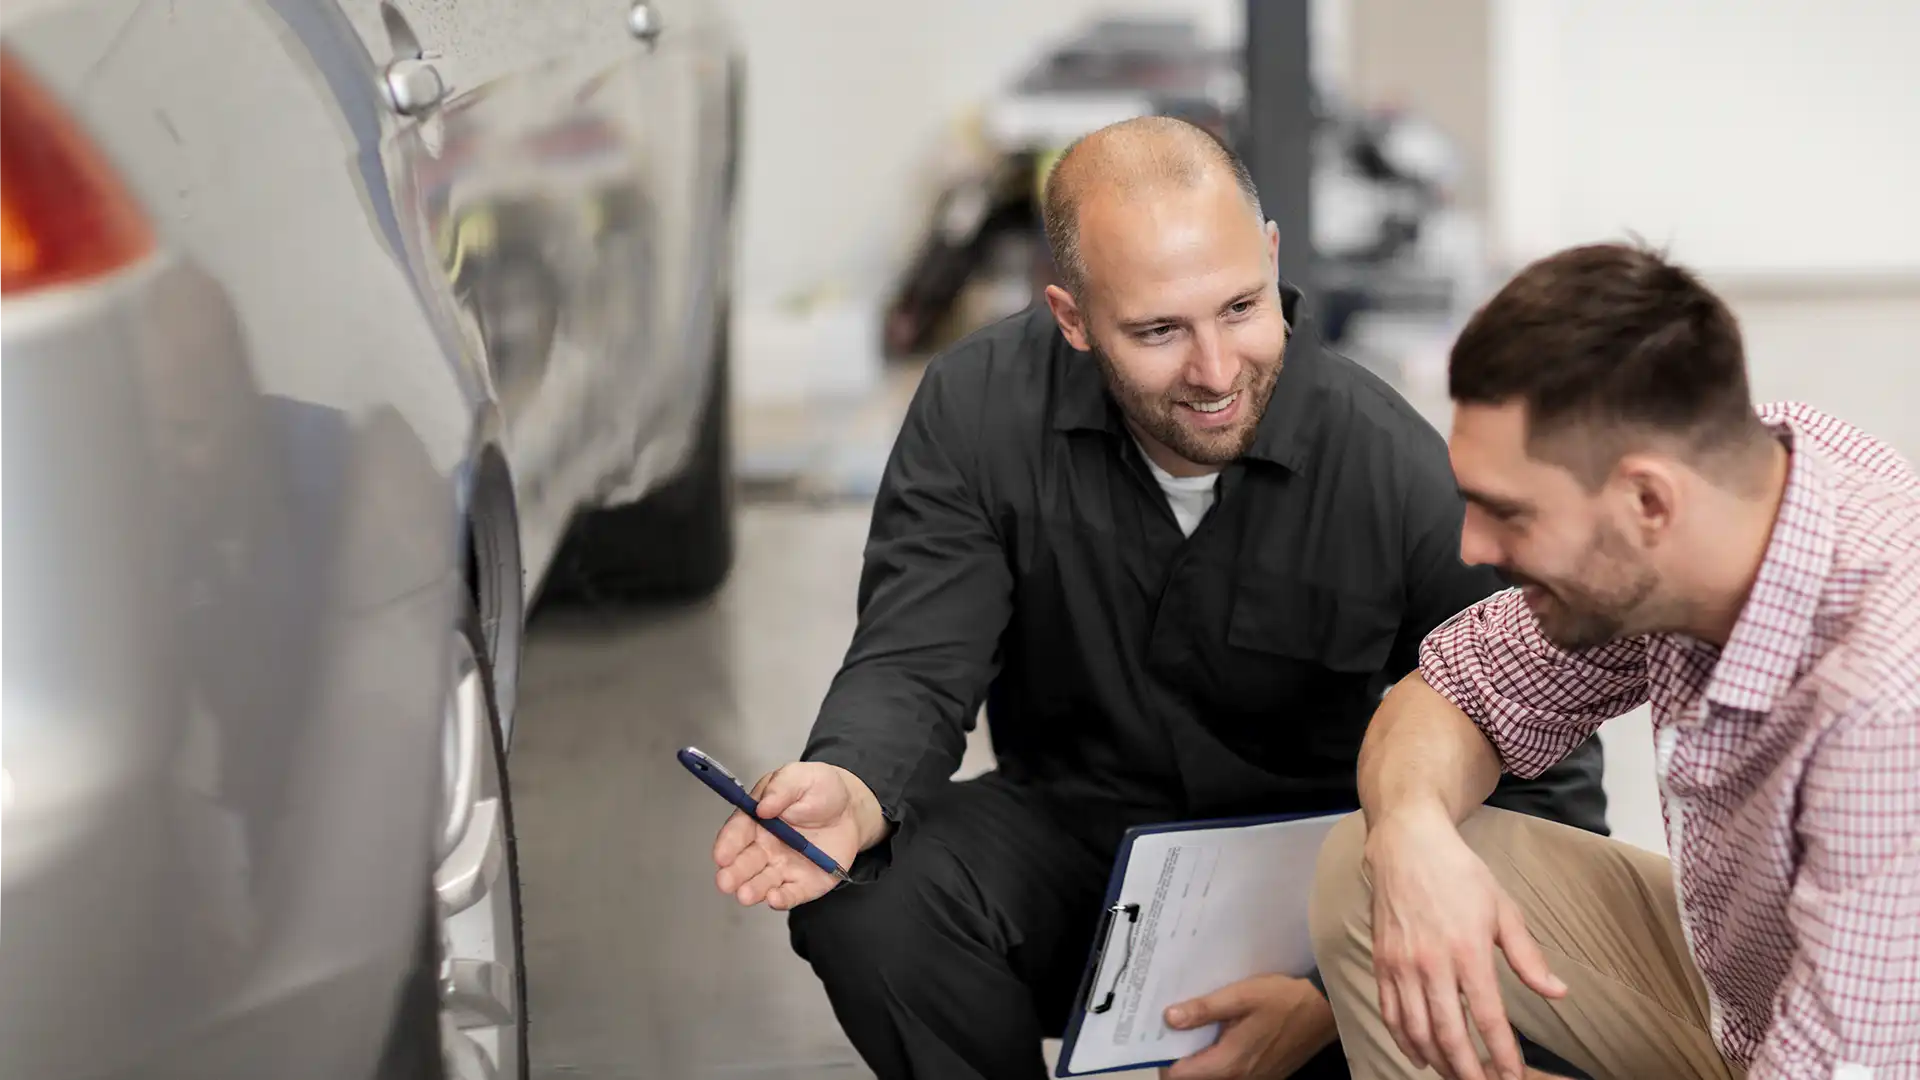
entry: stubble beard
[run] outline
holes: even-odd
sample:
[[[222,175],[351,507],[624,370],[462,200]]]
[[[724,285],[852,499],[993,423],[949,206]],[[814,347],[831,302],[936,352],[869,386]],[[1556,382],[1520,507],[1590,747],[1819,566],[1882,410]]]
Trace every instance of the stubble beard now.
[[[1130,383],[1102,349],[1094,344],[1090,350],[1099,364],[1111,393],[1126,417],[1134,427],[1185,460],[1200,466],[1222,467],[1241,457],[1251,445],[1272,395],[1284,360],[1284,352],[1264,366],[1247,365],[1233,391],[1244,395],[1242,414],[1233,427],[1217,430],[1196,429],[1181,421],[1182,401],[1205,400],[1212,394],[1182,385],[1157,396]]]
[[[1540,606],[1532,610],[1544,635],[1557,647],[1572,651],[1602,646],[1642,632],[1652,622],[1660,621],[1651,611],[1659,582],[1652,570],[1631,561],[1624,538],[1609,527],[1602,527],[1583,562],[1585,581],[1569,581],[1550,585],[1513,570],[1507,574],[1516,585],[1537,585],[1546,593]]]

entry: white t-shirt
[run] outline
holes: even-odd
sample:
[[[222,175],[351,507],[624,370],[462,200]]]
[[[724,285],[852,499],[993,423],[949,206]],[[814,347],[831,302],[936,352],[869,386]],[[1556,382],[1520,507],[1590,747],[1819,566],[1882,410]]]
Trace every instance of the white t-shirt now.
[[[1177,477],[1162,468],[1142,449],[1142,455],[1154,477],[1167,497],[1171,509],[1184,535],[1190,537],[1215,501],[1218,472],[1191,477]]]

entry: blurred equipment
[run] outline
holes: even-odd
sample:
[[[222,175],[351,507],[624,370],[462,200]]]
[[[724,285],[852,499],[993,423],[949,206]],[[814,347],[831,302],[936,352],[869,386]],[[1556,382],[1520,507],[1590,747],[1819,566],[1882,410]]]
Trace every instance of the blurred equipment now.
[[[895,281],[883,335],[889,358],[924,354],[998,317],[1028,306],[1053,279],[1042,230],[1040,198],[1047,170],[1074,139],[1108,123],[1144,115],[1178,116],[1213,132],[1251,161],[1245,53],[1208,46],[1189,21],[1117,17],[1098,20],[1050,52],[982,111],[980,163],[940,193],[917,250]],[[1432,245],[1436,223],[1451,213],[1449,195],[1461,169],[1456,151],[1444,135],[1410,111],[1360,109],[1322,91],[1311,101],[1313,290],[1327,341],[1340,342],[1352,315],[1361,311],[1446,311],[1464,271],[1454,252]],[[1282,200],[1268,191],[1269,216]],[[1309,276],[1302,268],[1282,269],[1297,279]]]

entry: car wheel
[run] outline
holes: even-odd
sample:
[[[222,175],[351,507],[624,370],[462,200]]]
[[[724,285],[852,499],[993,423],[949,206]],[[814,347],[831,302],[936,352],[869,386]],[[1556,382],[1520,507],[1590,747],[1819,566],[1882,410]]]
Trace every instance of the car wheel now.
[[[528,1075],[526,995],[517,855],[505,754],[488,653],[477,616],[469,607],[454,640],[454,680],[446,707],[446,784],[434,887],[438,945],[439,1026],[445,1073],[449,1080],[522,1080]]]
[[[708,596],[722,585],[733,567],[735,502],[730,414],[730,371],[726,317],[723,311],[716,334],[712,375],[690,462],[681,475],[637,504],[586,513],[574,523],[556,558],[548,596],[559,599],[632,601],[658,599],[693,599]]]

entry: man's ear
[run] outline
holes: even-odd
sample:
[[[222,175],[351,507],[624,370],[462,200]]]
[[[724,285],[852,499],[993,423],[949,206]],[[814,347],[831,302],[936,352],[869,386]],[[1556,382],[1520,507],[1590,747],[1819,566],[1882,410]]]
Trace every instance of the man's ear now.
[[[1669,533],[1679,514],[1683,487],[1671,460],[1648,454],[1628,454],[1621,458],[1615,469],[1615,480],[1626,503],[1628,520],[1644,545],[1652,547]]]
[[[1045,291],[1045,298],[1066,340],[1077,351],[1085,352],[1090,350],[1090,340],[1082,313],[1072,295],[1058,285],[1049,285]]]
[[[1270,220],[1265,225],[1268,243],[1270,264],[1274,269],[1276,281],[1279,277],[1278,255],[1280,240],[1280,231],[1277,222]]]

